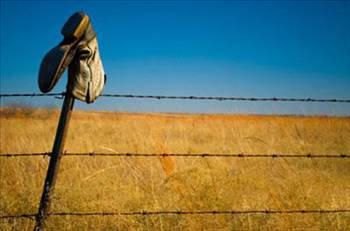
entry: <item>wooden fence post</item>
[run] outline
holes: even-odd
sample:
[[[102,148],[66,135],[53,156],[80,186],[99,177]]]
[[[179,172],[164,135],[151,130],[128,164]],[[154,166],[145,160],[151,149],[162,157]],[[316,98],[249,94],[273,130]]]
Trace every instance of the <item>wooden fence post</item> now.
[[[72,110],[73,110],[74,100],[73,96],[68,92],[66,92],[61,112],[57,129],[54,143],[51,155],[48,169],[44,185],[39,207],[38,213],[36,217],[36,224],[34,230],[38,231],[43,229],[45,220],[48,216],[50,205],[51,195],[53,191],[55,184],[59,168],[60,160],[61,159],[68,127]]]

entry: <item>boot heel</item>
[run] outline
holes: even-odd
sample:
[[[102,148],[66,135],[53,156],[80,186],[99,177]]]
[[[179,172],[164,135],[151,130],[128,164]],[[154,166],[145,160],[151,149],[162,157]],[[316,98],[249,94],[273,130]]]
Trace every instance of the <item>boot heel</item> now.
[[[77,12],[70,17],[64,25],[61,31],[61,33],[64,37],[66,39],[72,39],[76,40],[80,39],[83,35],[85,31],[89,24],[89,17],[85,14],[81,12]]]

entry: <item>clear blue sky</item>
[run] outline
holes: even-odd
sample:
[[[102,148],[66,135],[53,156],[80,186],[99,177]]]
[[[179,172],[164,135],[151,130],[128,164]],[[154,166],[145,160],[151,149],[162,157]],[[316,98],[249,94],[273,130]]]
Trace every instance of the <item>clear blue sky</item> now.
[[[1,1],[1,93],[30,92],[38,92],[37,77],[40,61],[47,51],[61,41],[60,28],[72,13],[82,10],[88,13],[98,35],[100,50],[108,80],[104,93],[118,93],[184,95],[262,97],[305,97],[350,99],[350,1],[150,1]],[[199,102],[132,100],[100,98],[93,104],[77,103],[76,107],[86,109],[118,110],[125,111],[162,111],[246,113],[310,114],[350,115],[350,104],[328,104],[216,102]],[[4,99],[0,100],[2,106],[14,101],[30,104],[34,106],[60,106],[63,101],[51,98],[13,99]],[[54,92],[63,92],[66,82],[65,76],[55,88]]]

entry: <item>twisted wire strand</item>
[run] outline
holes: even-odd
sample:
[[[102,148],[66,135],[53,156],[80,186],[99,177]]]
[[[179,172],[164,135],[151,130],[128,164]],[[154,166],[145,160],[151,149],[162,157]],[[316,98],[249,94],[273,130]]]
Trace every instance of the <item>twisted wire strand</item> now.
[[[274,214],[329,214],[346,213],[350,213],[350,209],[345,209],[325,210],[322,209],[318,210],[214,210],[194,211],[172,210],[150,211],[145,211],[123,212],[61,212],[51,213],[47,216],[144,216],[167,215],[227,215],[250,214],[267,214],[265,215]],[[6,215],[0,216],[0,219],[10,219],[25,218],[34,219],[37,214],[20,214],[16,215]]]
[[[328,99],[306,98],[281,98],[273,97],[267,98],[245,97],[234,97],[212,96],[178,96],[156,95],[148,95],[126,94],[103,94],[102,97],[119,98],[147,99],[155,99],[159,100],[163,99],[174,100],[174,99],[179,100],[207,100],[230,101],[254,101],[259,102],[263,101],[286,102],[321,102],[326,103],[324,102],[331,103],[350,103],[350,99]],[[0,94],[0,98],[3,97],[36,97],[49,96],[62,97],[65,95],[65,91],[61,93],[24,93],[4,94]]]
[[[43,97],[48,96],[64,96],[65,94],[65,92],[61,92],[63,93],[21,93],[5,94],[0,94],[0,98],[3,97],[40,97],[45,96]]]
[[[71,153],[65,152],[61,155],[68,156],[78,156],[101,157],[107,157],[105,156],[112,157],[165,157],[169,156],[174,157],[196,157],[209,158],[213,157],[226,158],[350,158],[350,154],[316,154],[312,153],[300,154],[284,154],[280,153],[266,154],[249,154],[239,153],[219,154],[211,153],[213,154],[207,153],[200,153],[194,154],[188,153],[96,153],[92,152],[86,153]],[[45,152],[41,153],[8,153],[0,154],[0,157],[21,157],[40,156],[44,157],[47,156],[51,156],[51,152]]]

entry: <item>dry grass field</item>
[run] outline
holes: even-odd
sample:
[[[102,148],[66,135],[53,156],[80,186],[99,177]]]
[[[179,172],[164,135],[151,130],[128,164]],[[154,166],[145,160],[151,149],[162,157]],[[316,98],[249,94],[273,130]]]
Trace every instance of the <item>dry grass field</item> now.
[[[150,157],[85,157],[63,156],[52,203],[52,212],[96,212],[178,210],[302,210],[350,208],[350,159],[268,158],[194,158],[178,157],[170,158]],[[350,118],[279,116],[227,115],[198,115],[176,114],[92,112],[74,111],[70,125],[65,150],[69,152],[139,153],[266,153],[304,154],[309,153],[329,154],[350,153]],[[350,213],[335,214],[247,214],[225,215],[181,215],[78,217],[65,216],[48,218],[47,230],[350,230]],[[38,157],[0,158],[0,215],[30,213],[36,213],[49,158]],[[1,126],[0,153],[13,153],[50,152],[59,115],[57,110],[35,109],[3,109],[0,118]],[[34,220],[24,219],[0,219],[0,230],[33,230]]]

